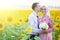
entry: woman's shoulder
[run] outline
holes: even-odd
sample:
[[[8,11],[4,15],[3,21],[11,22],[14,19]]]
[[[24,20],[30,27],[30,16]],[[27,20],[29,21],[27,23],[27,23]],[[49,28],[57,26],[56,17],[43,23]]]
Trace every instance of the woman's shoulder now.
[[[50,16],[47,16],[47,18],[48,20],[52,20]]]

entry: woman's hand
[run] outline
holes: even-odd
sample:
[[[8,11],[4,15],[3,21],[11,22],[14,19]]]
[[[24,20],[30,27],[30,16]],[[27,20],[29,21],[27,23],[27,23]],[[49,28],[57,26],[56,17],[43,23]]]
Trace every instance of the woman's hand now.
[[[43,30],[43,33],[47,33],[47,30]]]
[[[43,29],[43,33],[50,33],[52,31],[44,30]]]
[[[48,32],[45,30],[43,30],[43,32]]]

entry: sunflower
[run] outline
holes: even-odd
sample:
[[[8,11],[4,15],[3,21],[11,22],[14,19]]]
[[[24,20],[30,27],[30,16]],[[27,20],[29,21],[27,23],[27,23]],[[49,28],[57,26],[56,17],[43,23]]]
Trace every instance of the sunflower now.
[[[5,26],[3,22],[0,21],[0,30],[3,30]]]
[[[27,24],[26,19],[22,18],[18,18],[16,21],[15,25],[18,26],[18,25]]]
[[[25,24],[25,21],[24,20],[26,19],[22,18],[17,18],[16,23],[14,24],[18,25]]]
[[[60,39],[60,34],[58,36]]]
[[[60,26],[59,24],[55,24],[54,27],[54,29],[59,30]]]
[[[16,26],[20,25],[18,21],[16,24],[15,22],[15,26]]]
[[[26,35],[23,33],[21,33],[20,36],[23,37]]]
[[[24,21],[26,25],[28,22],[28,17],[24,17]]]
[[[13,16],[9,16],[4,18],[5,23],[9,24],[10,25],[14,24],[16,19],[17,18]]]
[[[25,24],[26,19],[24,18],[20,18],[19,21],[21,24]]]
[[[30,34],[32,32],[32,28],[26,28],[26,29]]]
[[[42,12],[39,12],[38,15],[40,18],[42,16]]]
[[[52,20],[54,20],[54,16],[50,16]]]
[[[58,36],[58,40],[60,40],[60,33]]]
[[[50,10],[50,14],[53,16],[57,15],[56,14],[56,10]]]
[[[60,21],[60,16],[57,16],[56,19],[58,21]]]
[[[23,19],[20,19],[18,20],[20,24],[23,24]]]
[[[57,39],[60,40],[60,38]]]
[[[57,11],[57,14],[55,15],[60,16],[60,11]]]

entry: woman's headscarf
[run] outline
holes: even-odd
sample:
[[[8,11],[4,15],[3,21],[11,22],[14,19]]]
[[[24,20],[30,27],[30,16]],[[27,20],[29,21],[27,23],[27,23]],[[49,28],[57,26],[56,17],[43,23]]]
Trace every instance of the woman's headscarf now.
[[[47,11],[47,15],[50,16],[50,9],[47,7],[46,6]]]
[[[47,11],[47,15],[50,16],[50,10],[47,6],[43,6],[45,7]]]

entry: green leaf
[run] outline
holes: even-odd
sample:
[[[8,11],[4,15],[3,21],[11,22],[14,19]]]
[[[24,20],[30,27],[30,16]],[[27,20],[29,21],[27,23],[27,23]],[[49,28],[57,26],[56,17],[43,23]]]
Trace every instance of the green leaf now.
[[[42,40],[37,36],[36,35],[34,39],[37,40]]]

